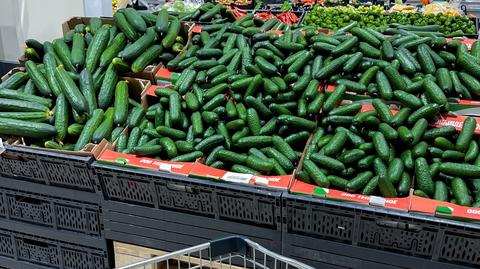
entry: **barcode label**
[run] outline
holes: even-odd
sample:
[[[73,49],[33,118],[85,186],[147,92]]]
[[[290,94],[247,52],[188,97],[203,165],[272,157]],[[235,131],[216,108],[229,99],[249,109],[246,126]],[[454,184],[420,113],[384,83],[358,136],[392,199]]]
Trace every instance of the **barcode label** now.
[[[254,176],[255,184],[260,185],[264,185],[268,186],[269,184],[269,179],[262,177],[260,177],[256,176],[255,178]]]
[[[172,166],[171,164],[161,163],[160,162],[159,169],[159,170],[171,172]]]
[[[245,174],[232,172],[228,172],[224,174],[221,179],[222,179],[226,181],[240,183],[249,183],[250,179],[254,176],[250,174]]]
[[[371,196],[369,200],[369,204],[371,205],[384,207],[385,205],[385,198],[376,196]]]

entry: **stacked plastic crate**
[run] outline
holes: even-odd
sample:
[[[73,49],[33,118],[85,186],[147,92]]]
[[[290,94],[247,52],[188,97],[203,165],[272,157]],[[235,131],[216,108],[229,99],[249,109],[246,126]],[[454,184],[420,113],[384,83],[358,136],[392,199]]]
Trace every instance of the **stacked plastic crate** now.
[[[0,267],[13,268],[93,268],[97,269],[111,268],[113,264],[108,254],[111,246],[106,241],[103,230],[103,214],[100,206],[102,197],[99,186],[98,179],[93,175],[90,165],[93,161],[93,157],[69,155],[24,147],[12,146],[4,146],[0,155]]]

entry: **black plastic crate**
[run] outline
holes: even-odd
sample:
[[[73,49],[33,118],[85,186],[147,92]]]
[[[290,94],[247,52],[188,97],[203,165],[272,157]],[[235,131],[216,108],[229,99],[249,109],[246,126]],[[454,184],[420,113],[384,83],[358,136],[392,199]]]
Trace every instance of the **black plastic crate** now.
[[[113,263],[109,257],[107,249],[100,249],[83,246],[61,241],[54,239],[45,238],[34,235],[16,232],[11,230],[0,229],[0,267],[13,268],[47,268],[70,269],[105,269],[113,267]]]
[[[95,163],[93,167],[104,189],[105,201],[103,208],[105,216],[105,232],[108,239],[121,240],[129,240],[121,233],[128,234],[135,238],[129,242],[152,247],[168,250],[179,249],[171,246],[184,247],[229,235],[236,234],[259,239],[263,245],[281,251],[281,196],[282,192],[271,189],[216,182],[156,171],[150,170],[138,170]],[[113,238],[108,237],[113,234],[119,235]]]
[[[97,179],[93,174],[90,165],[94,159],[90,156],[80,156],[65,154],[39,149],[17,146],[5,145],[5,151],[0,156],[0,175],[16,180],[22,180],[49,185],[91,192],[98,192],[101,190]]]
[[[321,265],[333,268],[464,268],[480,265],[480,225],[443,219],[382,208],[338,202],[298,195],[284,194],[283,199],[286,222],[283,235],[283,254],[299,260],[316,267]]]
[[[97,237],[102,236],[102,232],[103,226],[100,205],[60,198],[55,196],[45,195],[19,190],[0,187],[0,219],[17,222],[28,223],[60,231],[67,231]]]

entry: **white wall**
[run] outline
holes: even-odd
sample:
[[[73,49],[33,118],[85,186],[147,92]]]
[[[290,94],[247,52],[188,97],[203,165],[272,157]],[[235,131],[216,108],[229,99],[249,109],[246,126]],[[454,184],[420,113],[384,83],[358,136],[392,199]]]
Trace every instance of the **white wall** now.
[[[74,16],[84,16],[85,12],[84,4],[84,0],[0,0],[0,61],[7,61],[14,62],[22,53],[24,39],[33,38],[37,39],[41,42],[62,36],[62,31],[61,24],[65,21]],[[95,0],[100,2],[101,0]]]

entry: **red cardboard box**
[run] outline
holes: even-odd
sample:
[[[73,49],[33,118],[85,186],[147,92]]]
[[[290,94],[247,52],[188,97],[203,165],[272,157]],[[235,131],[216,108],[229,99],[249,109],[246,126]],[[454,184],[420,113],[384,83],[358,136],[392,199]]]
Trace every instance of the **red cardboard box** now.
[[[135,155],[131,154],[124,154],[116,152],[110,149],[106,149],[97,159],[98,161],[111,164],[124,165],[129,167],[149,169],[156,170],[184,175],[188,175],[194,163],[184,162],[173,162],[160,160],[144,157],[139,157]]]
[[[333,200],[358,203],[369,205],[395,209],[404,211],[408,211],[410,204],[410,197],[398,198],[387,198],[376,196],[372,196],[359,194],[355,194],[337,190],[326,188],[319,187],[312,184],[306,183],[298,179],[294,179],[293,183],[289,189],[290,193],[309,195],[328,199]]]
[[[412,195],[411,200],[410,212],[418,212],[425,213],[437,216],[444,217],[466,220],[480,221],[480,208],[469,207],[467,206],[462,206],[447,202],[439,201],[435,200]]]
[[[255,175],[232,172],[228,171],[207,166],[197,161],[193,166],[189,173],[191,177],[197,177],[230,182],[255,185],[265,186],[282,189],[287,189],[293,179],[293,175],[275,176],[271,176]]]

